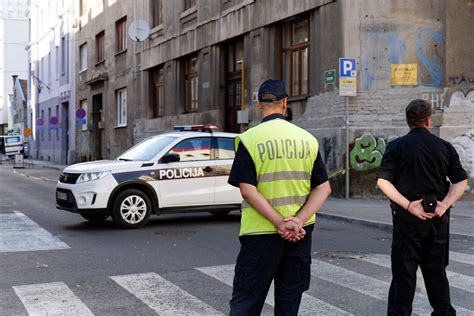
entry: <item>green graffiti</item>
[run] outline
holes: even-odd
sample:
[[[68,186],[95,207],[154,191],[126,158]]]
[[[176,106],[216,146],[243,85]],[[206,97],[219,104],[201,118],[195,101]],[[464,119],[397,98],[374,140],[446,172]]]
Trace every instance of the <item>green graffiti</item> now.
[[[352,169],[358,171],[364,171],[377,168],[380,166],[383,154],[385,152],[386,146],[385,140],[382,138],[375,139],[375,138],[372,134],[365,132],[360,138],[356,138],[354,143],[354,147],[350,153],[350,164]]]

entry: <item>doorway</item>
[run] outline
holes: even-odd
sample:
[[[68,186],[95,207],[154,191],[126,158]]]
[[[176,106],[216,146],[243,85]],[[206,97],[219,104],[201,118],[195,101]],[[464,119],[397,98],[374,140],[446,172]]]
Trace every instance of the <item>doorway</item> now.
[[[104,157],[103,145],[104,137],[104,132],[102,119],[103,109],[103,98],[102,93],[93,95],[92,100],[92,109],[91,116],[92,120],[91,143],[91,156],[92,160],[102,160]]]
[[[69,140],[69,102],[63,102],[61,108],[61,119],[62,123],[61,130],[61,135],[60,139],[61,145],[61,163],[68,165],[69,164],[68,157],[70,145]]]
[[[226,47],[226,57],[225,80],[225,131],[228,132],[240,133],[240,127],[237,123],[237,111],[241,110],[242,94],[242,78],[241,74],[242,66],[238,61],[243,60],[244,54],[244,43],[242,38],[229,43]]]

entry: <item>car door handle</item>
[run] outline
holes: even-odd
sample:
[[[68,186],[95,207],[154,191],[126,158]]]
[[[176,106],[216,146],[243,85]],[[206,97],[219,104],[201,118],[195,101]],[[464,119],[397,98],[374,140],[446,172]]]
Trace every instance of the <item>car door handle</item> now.
[[[204,168],[203,171],[208,172],[214,171],[212,170],[214,169],[208,166]]]

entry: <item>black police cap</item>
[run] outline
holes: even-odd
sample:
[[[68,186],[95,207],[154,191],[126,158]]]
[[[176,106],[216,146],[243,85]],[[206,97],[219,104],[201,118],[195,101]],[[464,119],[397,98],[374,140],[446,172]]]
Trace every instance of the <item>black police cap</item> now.
[[[406,108],[406,117],[410,119],[423,119],[428,117],[432,115],[432,106],[428,101],[420,99],[416,99],[416,100],[411,101],[407,107]]]
[[[269,79],[262,83],[259,88],[258,95],[258,102],[272,102],[280,100],[288,96],[286,92],[285,84],[282,80],[277,80]]]

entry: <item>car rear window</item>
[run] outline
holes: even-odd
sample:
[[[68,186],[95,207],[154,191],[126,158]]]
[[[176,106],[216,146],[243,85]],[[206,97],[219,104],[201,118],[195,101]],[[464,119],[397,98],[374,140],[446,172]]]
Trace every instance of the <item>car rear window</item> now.
[[[235,155],[234,144],[234,138],[224,137],[218,137],[217,139],[217,143],[218,159],[234,159]]]
[[[194,138],[186,139],[181,142],[174,147],[171,152],[180,155],[180,162],[187,161],[191,161],[210,160],[211,146],[211,141],[210,137],[202,137],[204,138],[198,137],[200,138]]]

